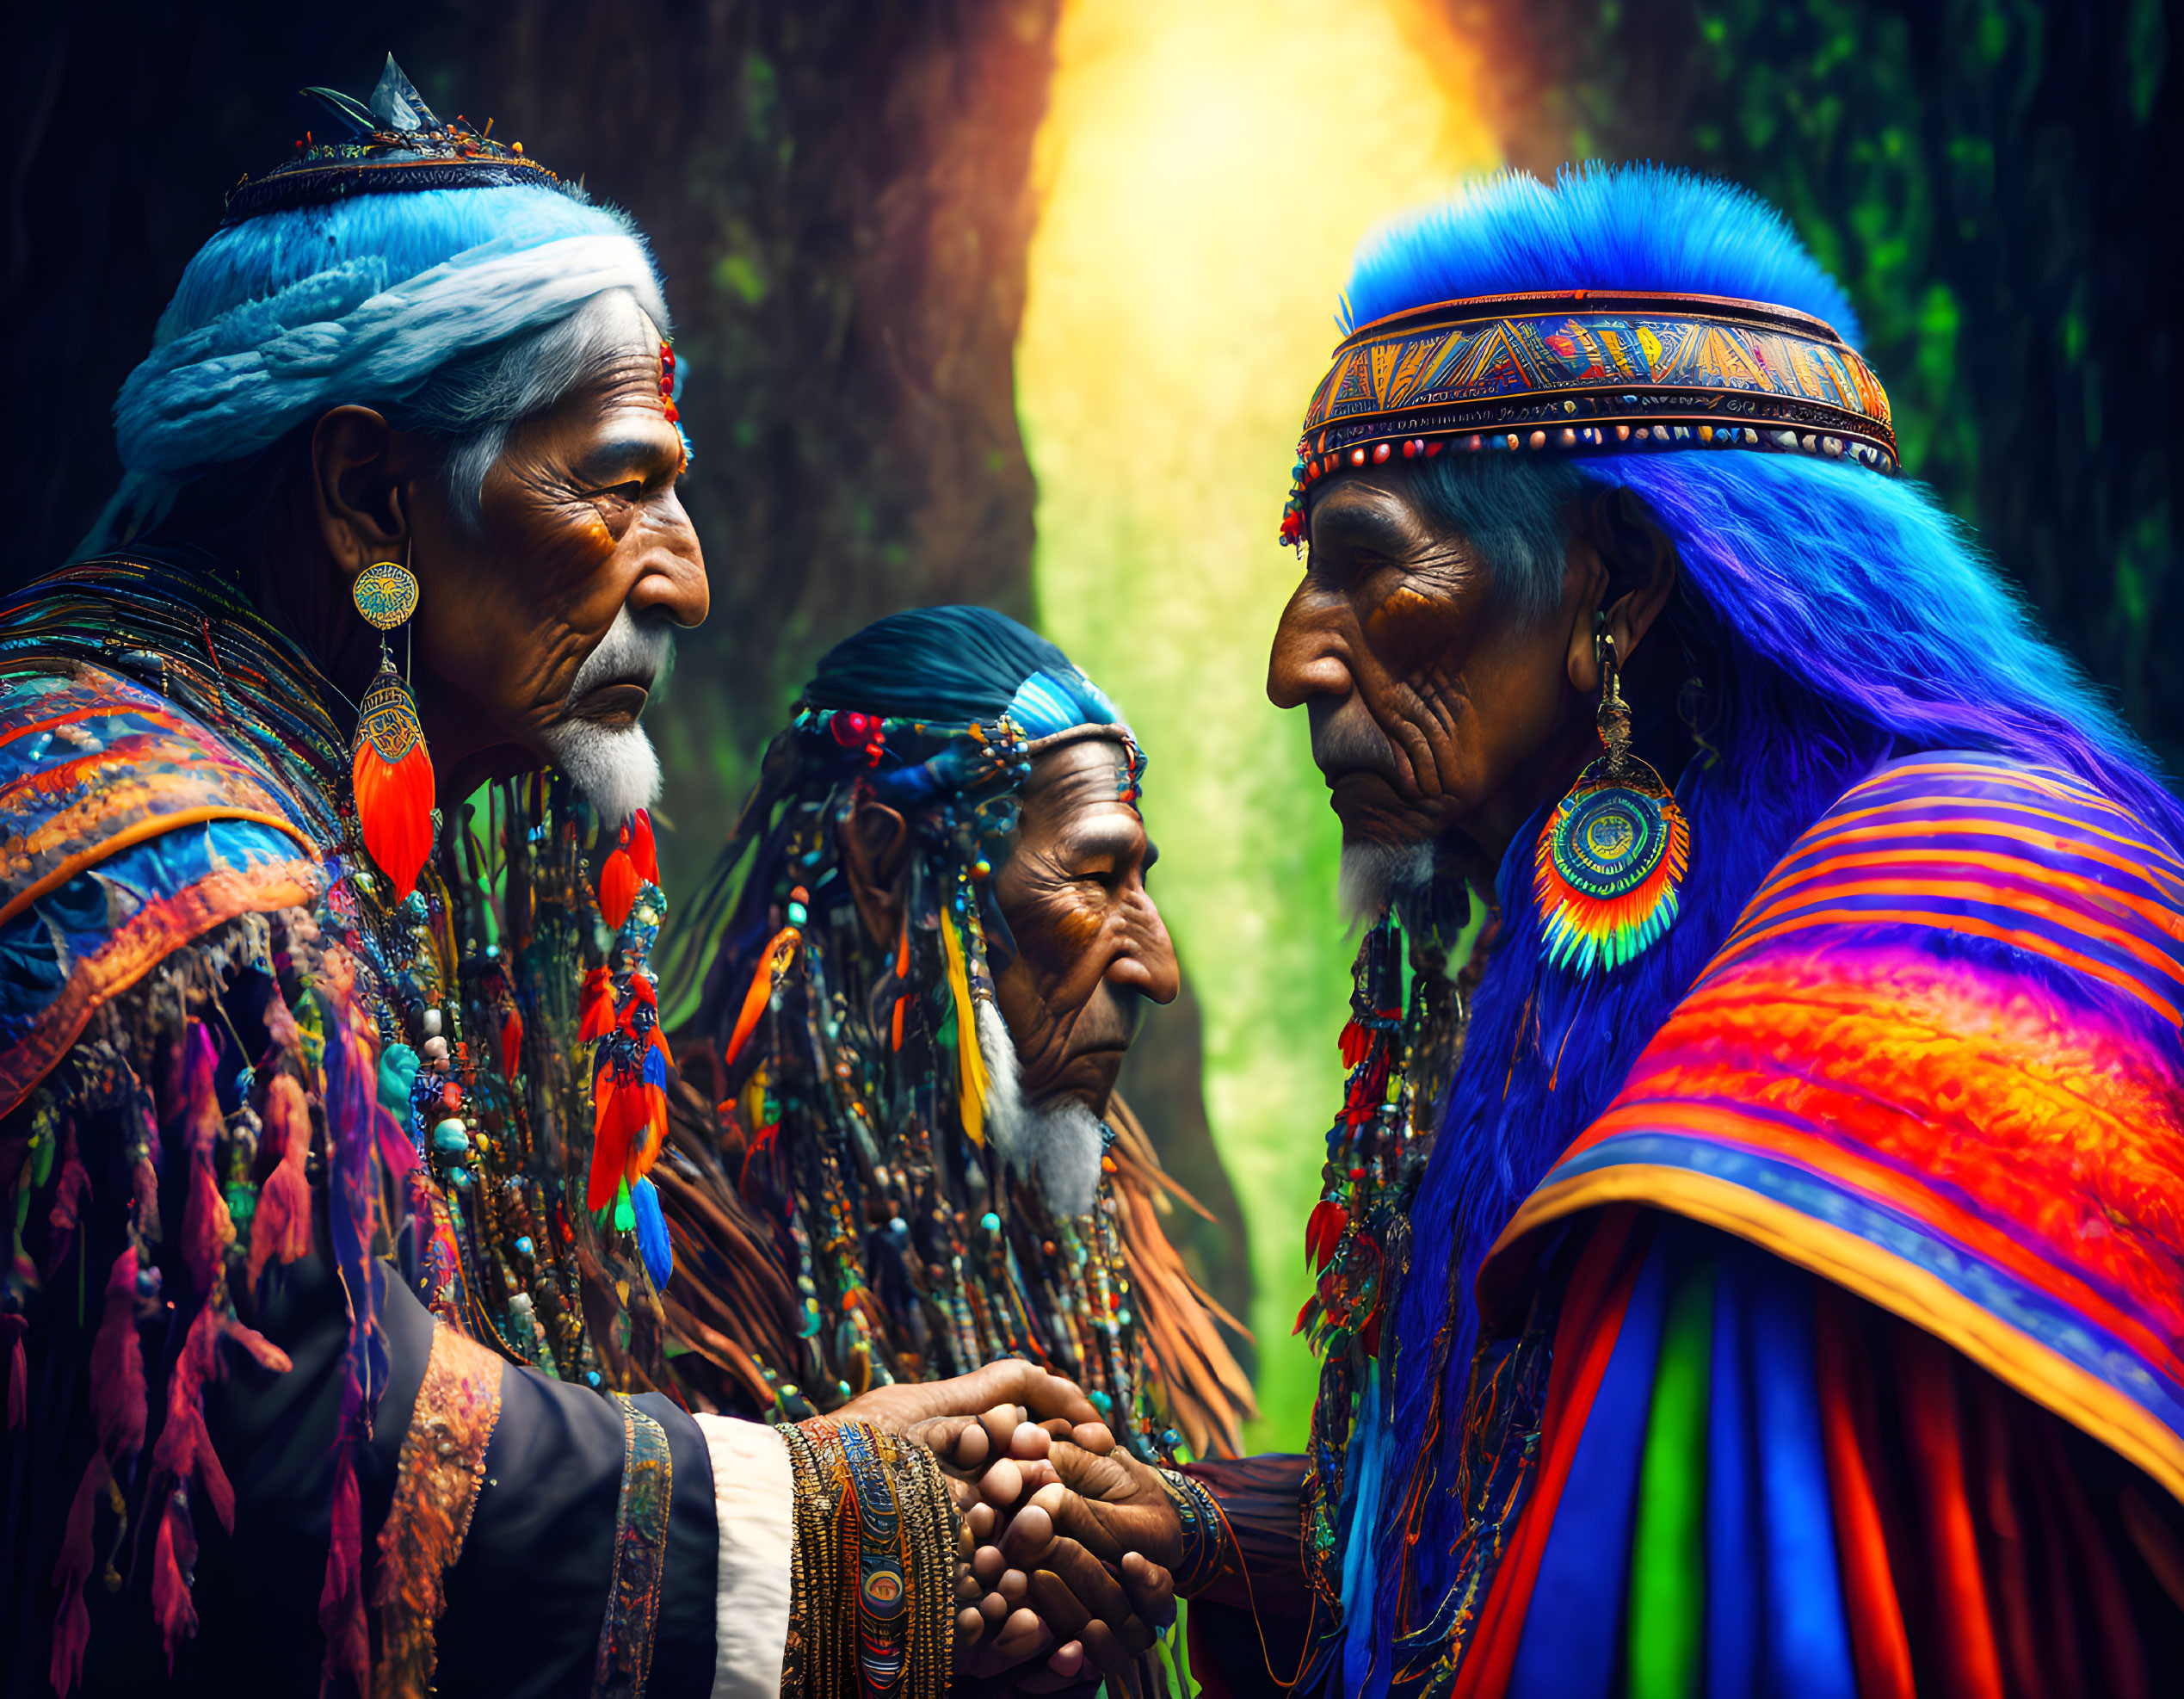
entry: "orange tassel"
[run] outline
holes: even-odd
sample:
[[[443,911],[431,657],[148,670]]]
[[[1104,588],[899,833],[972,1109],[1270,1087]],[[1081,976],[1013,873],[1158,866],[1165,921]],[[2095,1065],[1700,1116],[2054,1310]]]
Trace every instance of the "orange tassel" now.
[[[627,840],[628,851],[635,871],[645,883],[657,887],[660,881],[655,841],[648,811],[640,808],[634,813]]]
[[[587,975],[579,996],[579,1042],[590,1042],[608,1035],[615,1027],[615,1007],[611,971],[604,965],[593,968]]]
[[[619,931],[628,918],[640,888],[639,874],[627,848],[631,834],[626,825],[620,830],[620,846],[608,856],[600,874],[598,894],[601,911],[610,930]]]
[[[772,995],[786,973],[800,941],[800,932],[793,926],[782,928],[763,951],[724,1056],[724,1066],[731,1066],[763,1015]]]
[[[516,1078],[520,1068],[521,1047],[524,1029],[520,1011],[511,1009],[503,1023],[500,1035],[499,1055],[500,1068],[504,1078],[512,1081]]]
[[[353,754],[352,778],[358,818],[367,851],[390,882],[396,902],[410,895],[432,846],[435,775],[410,689],[390,664],[384,664],[362,702]]]

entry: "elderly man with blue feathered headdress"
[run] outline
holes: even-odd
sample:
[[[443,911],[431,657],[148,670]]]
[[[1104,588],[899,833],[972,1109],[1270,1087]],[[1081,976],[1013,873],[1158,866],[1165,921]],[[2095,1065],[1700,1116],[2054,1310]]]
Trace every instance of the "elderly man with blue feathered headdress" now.
[[[1358,254],[1345,302],[1348,331],[1309,407],[1282,535],[1309,552],[1272,647],[1270,695],[1305,713],[1343,832],[1343,894],[1365,930],[1343,1052],[1349,1075],[1305,1242],[1317,1286],[1302,1319],[1323,1361],[1309,1452],[1151,1478],[1125,1457],[1061,1467],[1082,1493],[1053,1513],[1090,1541],[1158,1552],[1189,1596],[1194,1668],[1235,1692],[1891,1696],[2167,1691],[2184,1660],[2184,812],[2135,742],[1923,488],[1902,475],[1888,405],[1842,293],[1770,209],[1729,186],[1639,168],[1496,178],[1382,230]]]
[[[986,1634],[956,1502],[1021,1495],[1050,1443],[1021,1407],[1107,1443],[1077,1391],[1022,1362],[861,1401],[797,1429],[693,1413],[669,1365],[674,1248],[651,1176],[691,1100],[667,1055],[649,955],[664,911],[647,812],[659,771],[639,721],[677,630],[706,613],[706,572],[676,486],[688,460],[667,306],[641,237],[486,126],[440,119],[391,61],[367,105],[318,90],[344,133],[235,188],[114,409],[124,481],[77,560],[0,603],[0,1170],[12,1195],[13,1253],[0,1303],[3,1684],[10,1694],[228,1687],[254,1692],[847,1693],[867,1684],[934,1699],[955,1672],[991,1676],[1053,1643],[999,1596]],[[1138,1648],[1151,1636],[1104,1569],[1052,1539],[1027,1556],[1094,1597]],[[1138,1563],[1123,1578],[1156,1610],[1166,1580]]]

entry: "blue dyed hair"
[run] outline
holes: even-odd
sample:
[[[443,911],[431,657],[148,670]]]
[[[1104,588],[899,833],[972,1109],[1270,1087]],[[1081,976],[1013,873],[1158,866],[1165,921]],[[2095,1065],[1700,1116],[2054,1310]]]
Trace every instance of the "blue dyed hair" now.
[[[519,184],[490,188],[452,188],[356,195],[325,205],[268,213],[217,231],[189,261],[155,332],[155,346],[205,326],[238,305],[265,300],[310,278],[353,264],[372,264],[390,287],[492,241],[505,240],[527,249],[568,236],[638,233],[627,216],[570,189]]]
[[[1405,1602],[1404,1504],[1417,1469],[1452,1480],[1477,1327],[1471,1287],[1487,1249],[1560,1152],[1606,1107],[1640,1052],[1726,935],[1747,898],[1798,833],[1865,771],[1895,755],[1928,749],[1988,750],[2067,770],[2130,808],[2171,845],[2184,850],[2184,815],[2142,747],[2070,662],[2037,632],[2023,605],[1925,487],[1842,461],[1733,449],[1533,460],[1532,496],[1452,455],[1425,464],[1422,498],[1444,520],[1495,515],[1525,547],[1482,547],[1496,572],[1540,575],[1500,589],[1531,606],[1559,604],[1563,553],[1537,546],[1539,514],[1568,515],[1571,493],[1607,485],[1638,497],[1675,544],[1681,577],[1665,624],[1705,659],[1713,759],[1694,758],[1672,780],[1692,829],[1692,857],[1675,926],[1656,947],[1608,976],[1582,980],[1544,963],[1528,868],[1537,821],[1505,857],[1497,884],[1502,933],[1479,991],[1432,1159],[1411,1206],[1413,1264],[1394,1306],[1395,1382],[1385,1418],[1360,1422],[1349,1475],[1379,1484],[1349,1510],[1349,1528],[1367,1543],[1351,1566],[1345,1687],[1384,1691],[1390,1630],[1404,1606],[1414,1628],[1435,1614],[1463,1510],[1443,1490],[1422,1493]],[[1738,188],[1657,167],[1586,167],[1564,172],[1553,185],[1501,175],[1376,231],[1358,252],[1346,302],[1354,322],[1465,296],[1585,287],[1709,293],[1793,307],[1858,335],[1848,302],[1775,212]]]
[[[130,374],[114,404],[116,442],[126,477],[82,551],[91,553],[158,526],[193,484],[211,489],[335,405],[380,406],[399,427],[426,432],[441,449],[441,470],[460,512],[475,521],[477,488],[516,420],[552,405],[628,335],[635,313],[612,306],[619,291],[665,332],[669,326],[655,266],[629,219],[571,191],[526,184],[362,195],[323,206],[267,213],[218,231],[191,260],[158,326],[151,351]]]
[[[1120,716],[1109,699],[1056,646],[1013,620],[984,607],[961,605],[905,611],[875,621],[826,652],[801,697],[811,708],[842,708],[960,727],[1009,714],[1033,739],[1084,726],[1120,723]]]

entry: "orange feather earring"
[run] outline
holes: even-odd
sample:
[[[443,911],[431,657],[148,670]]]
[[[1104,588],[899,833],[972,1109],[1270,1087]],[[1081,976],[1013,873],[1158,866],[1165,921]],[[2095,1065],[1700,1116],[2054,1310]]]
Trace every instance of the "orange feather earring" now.
[[[370,565],[356,579],[351,594],[361,615],[380,633],[380,668],[362,701],[352,753],[352,780],[359,824],[366,850],[391,883],[394,902],[403,901],[413,892],[432,846],[435,775],[409,684],[392,662],[386,635],[413,616],[419,601],[419,584],[406,565],[388,561]]]

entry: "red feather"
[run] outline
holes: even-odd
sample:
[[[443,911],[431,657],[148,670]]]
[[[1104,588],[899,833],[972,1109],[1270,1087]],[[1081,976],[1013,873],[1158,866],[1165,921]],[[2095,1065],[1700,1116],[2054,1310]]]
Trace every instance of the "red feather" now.
[[[506,1079],[513,1081],[519,1072],[524,1028],[520,1011],[511,1009],[502,1024],[499,1044],[499,1060],[501,1071]]]
[[[413,891],[432,847],[432,817],[436,781],[427,745],[416,731],[415,711],[404,689],[396,714],[407,714],[407,728],[396,737],[396,746],[407,743],[400,759],[390,762],[360,730],[352,762],[352,779],[358,819],[367,851],[391,883],[395,901],[405,899]],[[381,690],[376,686],[365,702],[367,716],[379,705]],[[383,682],[394,675],[381,672]]]
[[[602,965],[589,972],[579,997],[580,1024],[578,1036],[580,1041],[589,1042],[603,1037],[614,1030],[615,1023],[614,998],[610,969]]]
[[[595,1102],[594,1141],[586,1194],[587,1208],[595,1213],[612,1204],[622,1180],[633,1138],[645,1122],[636,1084],[617,1087],[609,1071],[603,1071],[595,1080]]]
[[[628,844],[629,853],[635,870],[645,882],[657,887],[660,881],[655,841],[648,811],[640,808],[634,813]]]
[[[620,845],[608,856],[600,873],[598,893],[601,911],[610,930],[619,931],[627,919],[640,888],[639,876],[628,850],[631,832],[626,825],[620,831]]]

